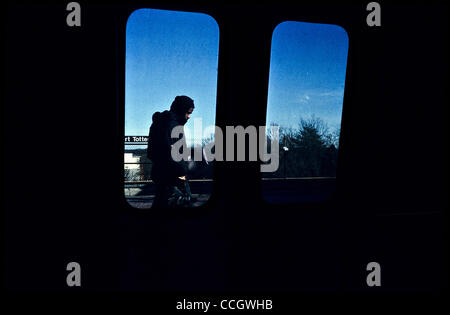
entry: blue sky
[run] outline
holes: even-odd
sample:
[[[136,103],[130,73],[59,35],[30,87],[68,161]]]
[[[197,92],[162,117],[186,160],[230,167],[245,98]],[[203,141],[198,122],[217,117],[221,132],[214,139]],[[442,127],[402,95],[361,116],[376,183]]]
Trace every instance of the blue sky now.
[[[219,41],[219,28],[214,19],[207,14],[148,9],[140,9],[133,12],[128,19],[126,33],[125,126],[125,135],[147,135],[153,112],[167,110],[176,95],[187,95],[194,99],[195,110],[185,128],[193,129],[193,118],[202,117],[203,128],[215,124],[215,119]],[[276,27],[272,39],[268,100],[267,125],[274,122],[282,126],[297,127],[301,117],[308,118],[312,115],[323,119],[332,130],[338,127],[341,119],[348,46],[348,36],[343,28],[333,25],[298,22],[283,22]]]
[[[168,109],[176,95],[186,95],[192,98],[195,104],[195,109],[190,121],[186,124],[186,128],[193,128],[193,118],[201,117],[203,127],[215,124],[219,35],[219,27],[213,18],[207,14],[148,9],[140,9],[133,12],[128,19],[126,33],[125,126],[125,135],[147,135],[153,113]]]
[[[339,127],[342,113],[342,109],[348,48],[348,37],[346,31],[339,26],[332,25],[289,21],[279,24],[275,29],[272,37],[267,116],[267,125],[273,122],[282,126],[296,128],[301,118],[309,118],[313,115],[324,120],[332,130]]]

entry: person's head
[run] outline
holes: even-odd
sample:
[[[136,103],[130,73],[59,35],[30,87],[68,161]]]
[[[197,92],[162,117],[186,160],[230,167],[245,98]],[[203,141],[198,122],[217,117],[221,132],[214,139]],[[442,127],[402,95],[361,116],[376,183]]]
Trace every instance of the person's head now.
[[[194,101],[190,98],[187,96],[176,96],[174,100],[171,105],[170,110],[172,112],[175,114],[179,123],[183,125],[187,122],[195,107],[194,105]]]

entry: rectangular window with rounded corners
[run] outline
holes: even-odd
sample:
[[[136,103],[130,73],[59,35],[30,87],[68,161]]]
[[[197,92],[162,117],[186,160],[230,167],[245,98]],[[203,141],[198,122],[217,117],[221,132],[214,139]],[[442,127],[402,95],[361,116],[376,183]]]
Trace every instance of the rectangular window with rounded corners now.
[[[215,20],[208,14],[150,9],[138,9],[129,16],[126,29],[125,92],[124,191],[127,202],[135,208],[168,207],[200,206],[208,200],[211,192],[213,163],[207,163],[203,148],[214,141],[219,39],[219,29]],[[182,155],[181,161],[174,160],[172,150],[179,144],[183,144],[183,138],[185,143],[180,150],[188,153]],[[171,131],[180,125],[182,133],[173,138]]]
[[[266,126],[278,126],[279,152],[279,168],[273,173],[263,173],[263,198],[270,203],[290,203],[323,201],[329,198],[334,190],[338,153],[348,51],[348,35],[342,27],[334,25],[289,21],[278,24],[274,31],[272,38]]]

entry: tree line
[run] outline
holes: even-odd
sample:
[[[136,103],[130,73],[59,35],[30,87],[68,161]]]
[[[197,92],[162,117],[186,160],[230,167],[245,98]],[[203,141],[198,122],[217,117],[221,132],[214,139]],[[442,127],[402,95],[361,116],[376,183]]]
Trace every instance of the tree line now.
[[[263,173],[263,177],[274,178],[297,177],[332,177],[336,176],[336,172],[340,130],[331,131],[325,121],[317,117],[313,116],[307,119],[301,118],[297,128],[288,128],[279,126],[279,166],[276,172],[270,173]],[[140,164],[139,170],[135,171],[125,169],[125,181],[147,180],[151,180],[151,162],[146,155],[146,149],[132,149],[124,151],[130,153],[139,158]],[[199,167],[192,167],[192,163],[187,164],[191,168],[189,173],[191,179],[200,178],[212,178],[214,161],[206,165]],[[202,150],[202,147],[191,147],[191,156],[193,156],[195,150]],[[270,140],[273,135],[267,134],[269,151],[270,149]],[[204,141],[203,145],[210,141],[215,141],[212,137]]]

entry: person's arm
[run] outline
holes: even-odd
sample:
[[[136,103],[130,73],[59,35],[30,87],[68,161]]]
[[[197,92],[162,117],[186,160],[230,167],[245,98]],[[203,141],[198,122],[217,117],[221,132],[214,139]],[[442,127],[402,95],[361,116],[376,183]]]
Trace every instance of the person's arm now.
[[[173,145],[178,141],[185,141],[183,134],[182,134],[178,137],[176,137],[172,138],[171,135],[172,129],[178,126],[176,123],[173,122],[169,125],[167,138],[170,147],[168,161],[174,175],[178,177],[182,177],[186,175],[185,161],[183,160],[179,161],[175,161],[172,157],[172,150],[174,150]]]

